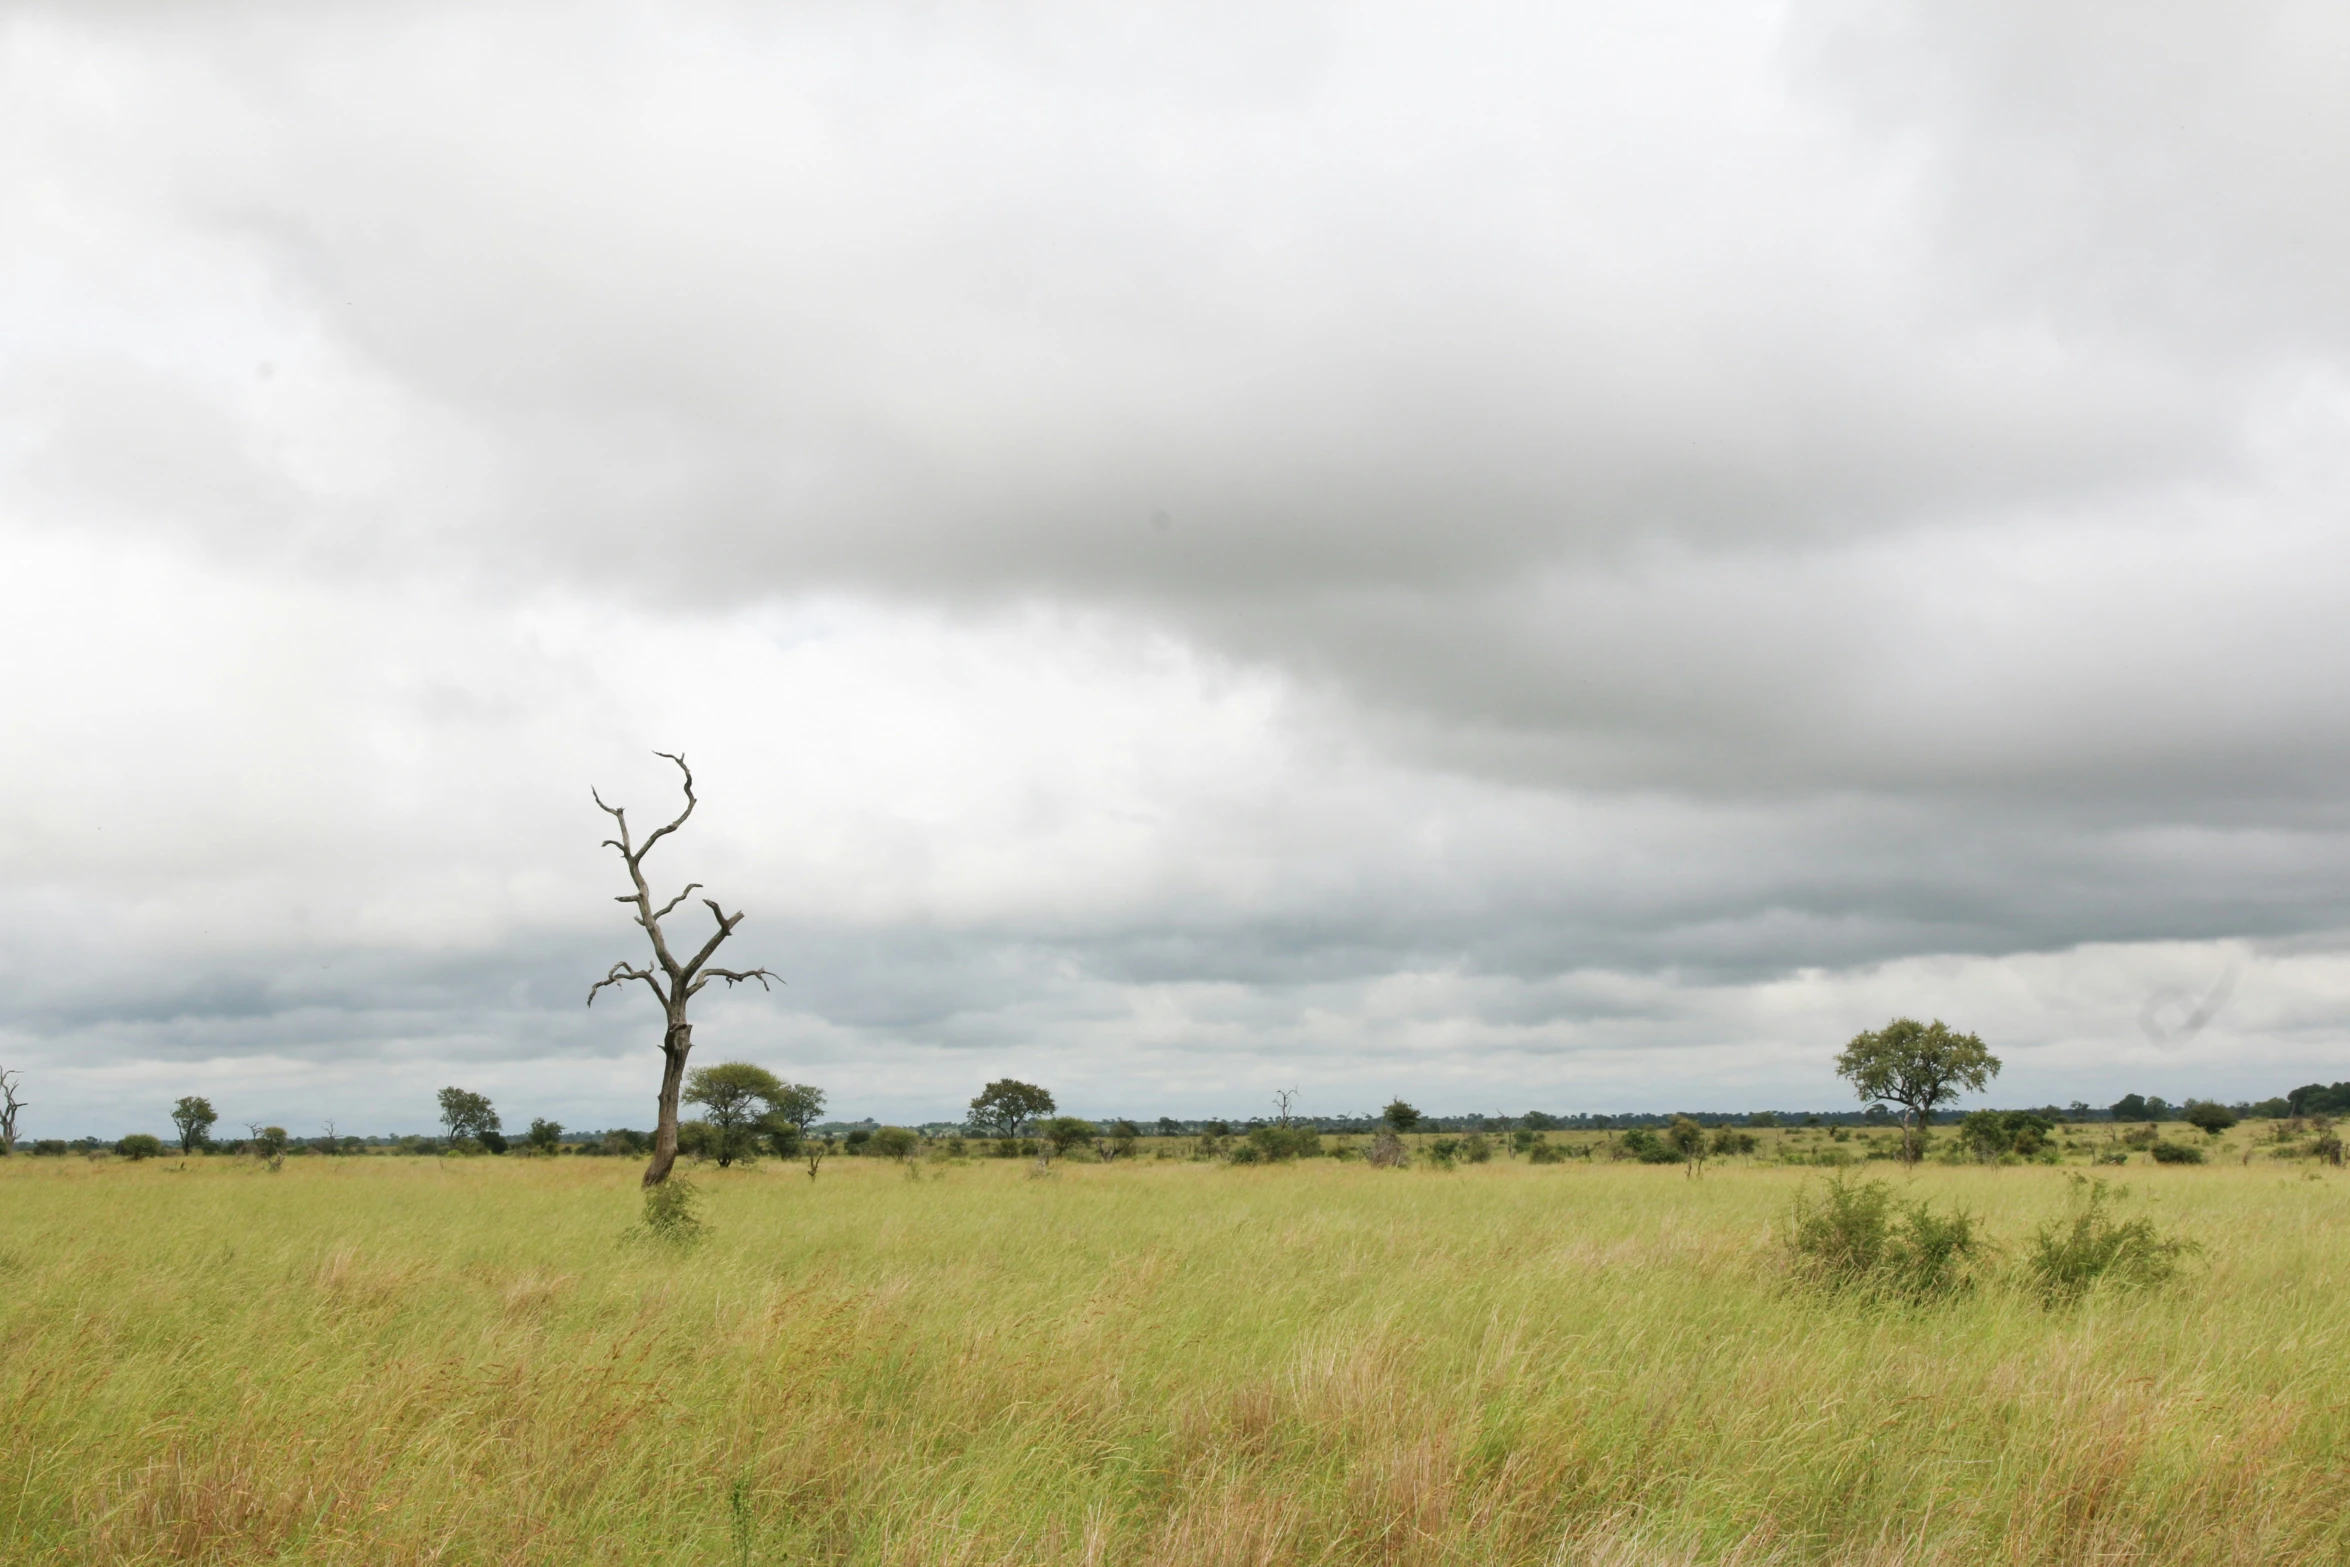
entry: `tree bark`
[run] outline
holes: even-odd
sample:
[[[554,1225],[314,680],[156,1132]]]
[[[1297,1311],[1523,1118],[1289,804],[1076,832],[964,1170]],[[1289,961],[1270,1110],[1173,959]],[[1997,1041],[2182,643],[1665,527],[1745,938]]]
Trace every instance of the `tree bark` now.
[[[670,1017],[663,1042],[664,1068],[658,1103],[656,1130],[652,1155],[642,1180],[642,1185],[650,1188],[668,1179],[677,1155],[681,1086],[691,1045],[692,1025],[681,1016]]]

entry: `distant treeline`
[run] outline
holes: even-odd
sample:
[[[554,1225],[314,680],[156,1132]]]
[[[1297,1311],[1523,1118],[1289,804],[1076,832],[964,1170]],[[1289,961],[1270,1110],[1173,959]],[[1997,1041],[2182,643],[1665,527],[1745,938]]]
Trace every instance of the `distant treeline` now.
[[[1655,1112],[1478,1114],[1418,1117],[1417,1129],[1434,1133],[1660,1129],[1684,1118],[1704,1127],[1885,1126],[1897,1123],[1897,1115],[1880,1105],[1861,1110],[1659,1111]],[[2161,1097],[2132,1093],[2103,1108],[2082,1103],[2016,1107],[2016,1113],[2040,1116],[2054,1122],[2156,1122],[2183,1119],[2192,1100],[2171,1104]],[[2305,1085],[2281,1096],[2227,1105],[2239,1119],[2278,1119],[2323,1115],[2350,1115],[2350,1082]],[[293,1138],[274,1128],[286,1153],[333,1155],[388,1149],[418,1153],[441,1152],[451,1140],[416,1134]],[[574,1132],[540,1121],[536,1141],[575,1153],[628,1157],[645,1155],[651,1144],[650,1132],[621,1128]],[[1275,1117],[1234,1118],[1106,1118],[1102,1124],[1133,1126],[1142,1136],[1227,1137],[1282,1123]],[[1372,1135],[1385,1123],[1380,1116],[1291,1116],[1285,1124],[1330,1135]],[[122,1140],[86,1136],[74,1140],[40,1139],[18,1144],[19,1152],[50,1156],[112,1149]],[[808,1128],[814,1137],[857,1145],[881,1125],[869,1120],[827,1122]],[[978,1135],[966,1122],[928,1122],[914,1129],[929,1136]],[[220,1152],[246,1153],[246,1138],[206,1142]],[[505,1139],[497,1138],[489,1151],[504,1152]]]

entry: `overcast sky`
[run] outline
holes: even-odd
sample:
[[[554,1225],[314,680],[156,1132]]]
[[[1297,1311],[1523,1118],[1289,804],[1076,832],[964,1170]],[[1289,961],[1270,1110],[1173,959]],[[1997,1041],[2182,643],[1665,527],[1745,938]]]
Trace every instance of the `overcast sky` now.
[[[180,1093],[300,1131],[429,1129],[442,1083],[487,1091],[512,1123],[650,1124],[659,1018],[642,994],[582,1004],[590,979],[637,951],[591,784],[646,822],[677,801],[664,749],[690,757],[705,804],[649,865],[748,911],[727,958],[784,974],[785,989],[705,998],[696,1060],[749,1059],[826,1088],[846,1116],[947,1118],[995,1076],[1040,1080],[1082,1113],[1251,1115],[1294,1086],[1301,1111],[1820,1107],[1849,1102],[1830,1062],[1851,1033],[1911,1013],[1976,1029],[2005,1061],[1997,1102],[2266,1094],[2350,1076],[2350,529],[2350,12],[2335,4],[1221,6],[75,4],[0,5],[0,745],[0,1064],[22,1073],[26,1136],[159,1130]]]

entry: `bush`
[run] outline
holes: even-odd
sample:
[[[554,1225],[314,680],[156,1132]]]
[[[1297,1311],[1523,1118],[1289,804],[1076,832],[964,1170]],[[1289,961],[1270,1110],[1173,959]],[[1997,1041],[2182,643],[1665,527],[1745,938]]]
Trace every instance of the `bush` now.
[[[1382,1128],[1376,1137],[1366,1157],[1368,1163],[1377,1168],[1401,1168],[1409,1162],[1409,1154],[1398,1135],[1391,1128]]]
[[[1323,1149],[1319,1132],[1311,1127],[1267,1125],[1251,1128],[1246,1146],[1252,1147],[1258,1160],[1276,1162],[1321,1156]]]
[[[919,1148],[921,1140],[919,1134],[907,1128],[886,1125],[874,1132],[870,1144],[870,1152],[876,1156],[902,1161],[909,1159]]]
[[[155,1136],[148,1134],[131,1134],[117,1142],[114,1150],[117,1155],[136,1161],[159,1156],[164,1151],[161,1141]]]
[[[2165,1141],[2158,1141],[2149,1149],[2155,1161],[2164,1164],[2202,1164],[2205,1160],[2204,1150],[2197,1147]]]
[[[1798,1278],[1830,1291],[1918,1303],[1958,1293],[1974,1284],[1970,1265],[1983,1249],[1973,1218],[1962,1210],[1936,1216],[1928,1203],[1901,1204],[1882,1180],[1856,1183],[1841,1175],[1831,1179],[1816,1202],[1799,1193],[1795,1201],[1788,1237],[1791,1267]]]
[[[68,1144],[63,1139],[38,1139],[33,1142],[31,1150],[34,1157],[63,1157],[68,1151]]]
[[[2201,1250],[2191,1242],[2162,1236],[2147,1217],[2117,1223],[2106,1210],[2107,1201],[2126,1197],[2126,1188],[2109,1188],[2105,1181],[2073,1176],[2075,1206],[2069,1219],[2049,1221],[2037,1230],[2024,1265],[2024,1277],[2045,1306],[2052,1308],[2075,1303],[2100,1283],[2118,1287],[2153,1287],[2175,1275],[2181,1258]]]
[[[1491,1142],[1481,1133],[1474,1133],[1461,1143],[1460,1156],[1469,1163],[1478,1164],[1490,1161],[1492,1154]]]
[[[675,1176],[646,1190],[643,1202],[643,1232],[650,1239],[672,1245],[691,1245],[707,1232],[698,1212],[699,1190],[688,1180]]]
[[[2184,1106],[2183,1119],[2211,1136],[2216,1137],[2237,1124],[2239,1118],[2235,1112],[2226,1106],[2213,1101],[2189,1099]]]

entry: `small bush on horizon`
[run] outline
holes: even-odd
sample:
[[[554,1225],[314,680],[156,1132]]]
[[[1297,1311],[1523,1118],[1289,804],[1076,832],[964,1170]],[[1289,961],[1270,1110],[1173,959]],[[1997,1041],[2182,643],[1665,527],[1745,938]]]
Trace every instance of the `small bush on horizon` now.
[[[150,1134],[129,1134],[116,1143],[114,1150],[117,1155],[135,1162],[159,1156],[164,1150],[160,1139]]]
[[[2204,1150],[2195,1146],[2167,1141],[2157,1141],[2151,1147],[2150,1151],[2156,1163],[2169,1164],[2201,1164],[2205,1162]]]

